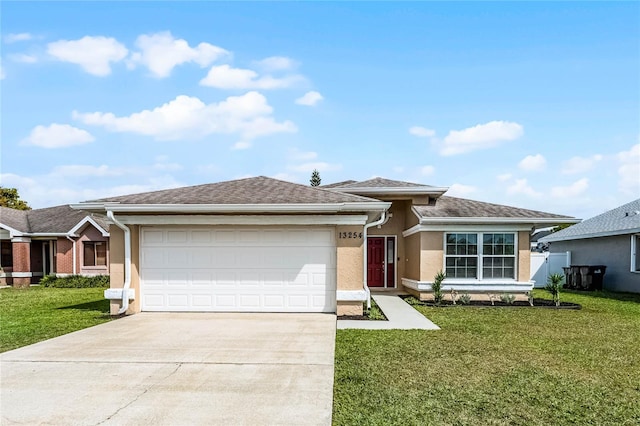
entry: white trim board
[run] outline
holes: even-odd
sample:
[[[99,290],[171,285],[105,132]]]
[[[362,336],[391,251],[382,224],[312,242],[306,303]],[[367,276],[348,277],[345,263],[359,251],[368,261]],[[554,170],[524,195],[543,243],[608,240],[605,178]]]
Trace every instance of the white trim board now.
[[[218,215],[214,216],[202,215],[119,215],[118,219],[124,224],[155,225],[365,225],[368,215],[279,215],[274,216],[268,215]]]
[[[531,291],[535,284],[531,281],[524,282],[511,280],[509,281],[489,280],[459,280],[445,279],[442,284],[442,291],[449,291],[454,290],[460,292],[524,292]],[[402,284],[408,288],[419,291],[432,291],[432,282],[412,280],[413,279],[402,278]]]
[[[430,225],[418,224],[402,232],[403,238],[420,232],[437,231],[460,232],[516,232],[523,231],[530,232],[532,227],[524,224],[519,225],[515,224],[512,225],[506,224],[437,224]]]

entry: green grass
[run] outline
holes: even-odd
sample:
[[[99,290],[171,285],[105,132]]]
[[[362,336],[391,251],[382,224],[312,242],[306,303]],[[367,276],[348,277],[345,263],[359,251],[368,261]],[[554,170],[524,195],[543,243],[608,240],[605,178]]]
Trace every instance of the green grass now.
[[[102,323],[110,320],[109,311],[109,301],[105,299],[103,295],[104,289],[98,288],[74,289],[33,287],[26,289],[0,289],[0,353]]]
[[[417,306],[418,310],[441,327],[440,331],[401,331],[337,330],[333,420],[336,425],[559,425],[569,424],[640,425],[640,295],[602,293],[582,294],[563,292],[560,300],[582,304],[582,310],[566,310],[523,308],[474,308],[470,307],[440,308]],[[537,291],[534,297],[548,297],[545,292]]]

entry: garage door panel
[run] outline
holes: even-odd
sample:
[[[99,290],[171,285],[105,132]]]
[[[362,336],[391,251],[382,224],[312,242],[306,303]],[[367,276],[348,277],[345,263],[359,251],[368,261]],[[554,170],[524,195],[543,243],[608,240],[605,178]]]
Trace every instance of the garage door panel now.
[[[332,228],[320,229],[263,228],[237,229],[154,227],[146,227],[141,229],[141,291],[142,309],[149,311],[219,311],[324,312],[335,312],[335,233]]]

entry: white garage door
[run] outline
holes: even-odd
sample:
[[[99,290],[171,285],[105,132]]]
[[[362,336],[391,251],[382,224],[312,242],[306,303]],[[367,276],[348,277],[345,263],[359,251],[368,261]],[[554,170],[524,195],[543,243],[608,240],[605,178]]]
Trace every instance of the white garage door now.
[[[225,228],[203,227],[195,228],[175,227],[142,227],[140,245],[141,302],[143,311],[204,311],[291,312],[336,312],[336,262],[335,233],[332,228],[283,228],[261,227]]]

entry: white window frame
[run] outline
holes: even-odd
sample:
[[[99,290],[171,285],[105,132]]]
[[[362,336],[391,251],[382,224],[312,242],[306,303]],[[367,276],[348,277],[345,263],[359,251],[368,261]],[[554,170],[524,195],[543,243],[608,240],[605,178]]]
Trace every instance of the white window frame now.
[[[631,234],[631,246],[630,271],[633,273],[640,273],[640,265],[637,260],[638,260],[640,248],[640,234]]]
[[[454,230],[443,232],[443,266],[442,270],[446,272],[446,261],[448,257],[473,257],[477,258],[477,278],[465,278],[447,277],[451,279],[469,281],[478,281],[485,280],[483,273],[483,263],[484,258],[483,243],[485,234],[510,234],[514,235],[514,255],[487,255],[486,258],[503,257],[508,257],[512,256],[514,259],[514,278],[487,278],[486,280],[505,282],[513,282],[518,280],[519,252],[519,243],[518,239],[519,231],[494,230],[480,231],[472,231],[462,230],[458,231]],[[447,255],[447,234],[476,234],[477,243],[477,255]]]

